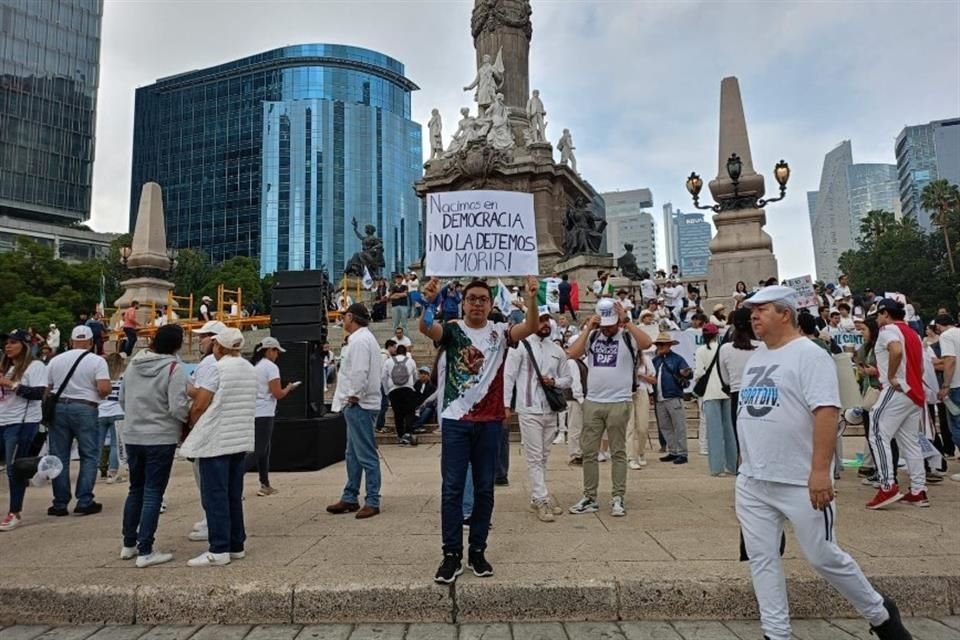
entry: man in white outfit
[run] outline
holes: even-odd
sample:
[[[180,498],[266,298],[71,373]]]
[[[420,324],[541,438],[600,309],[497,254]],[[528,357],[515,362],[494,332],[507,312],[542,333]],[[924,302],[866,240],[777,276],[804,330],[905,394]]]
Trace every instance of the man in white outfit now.
[[[568,455],[570,465],[582,465],[583,461],[582,451],[580,442],[583,424],[583,405],[586,395],[588,370],[583,358],[578,359],[567,359],[566,366],[572,382],[567,402],[566,421]]]
[[[505,364],[503,392],[507,418],[509,420],[511,400],[516,392],[515,409],[518,415],[531,492],[530,511],[535,512],[541,522],[553,522],[562,511],[551,498],[546,485],[546,469],[551,443],[557,432],[557,411],[549,405],[544,388],[549,387],[559,390],[570,388],[571,378],[565,364],[567,358],[565,352],[551,340],[552,320],[548,307],[542,305],[539,309],[539,328],[534,335],[520,341],[519,345],[509,350]]]
[[[803,338],[797,328],[798,293],[790,287],[768,286],[743,302],[751,310],[752,328],[768,349],[755,352],[746,365],[739,397],[738,425],[742,459],[736,484],[735,504],[761,616],[761,625],[767,640],[788,640],[792,639],[785,578],[780,555],[780,543],[785,521],[789,519],[804,556],[816,571],[840,592],[871,625],[871,631],[881,640],[911,640],[912,636],[903,626],[896,604],[873,588],[855,561],[837,545],[834,535],[835,516],[833,466],[840,399],[838,378],[830,355],[812,341]]]

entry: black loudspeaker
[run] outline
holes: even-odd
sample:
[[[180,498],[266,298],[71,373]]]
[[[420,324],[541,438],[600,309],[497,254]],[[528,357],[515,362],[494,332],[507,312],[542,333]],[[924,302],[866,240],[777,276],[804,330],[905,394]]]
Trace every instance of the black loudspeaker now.
[[[272,291],[272,307],[275,313],[278,307],[314,306],[323,307],[325,303],[324,288],[317,286],[310,287],[283,289],[279,289],[275,287]]]
[[[326,272],[321,270],[307,270],[303,271],[279,271],[274,273],[274,288],[279,289],[314,287],[322,287],[327,280]]]
[[[296,471],[315,471],[344,460],[346,444],[346,426],[342,414],[329,414],[321,418],[301,419],[276,419],[271,444],[270,468],[273,472]]]
[[[318,305],[314,306],[273,307],[272,314],[271,326],[284,326],[294,324],[306,324],[310,323],[317,324],[324,322],[325,316],[325,312],[321,306]]]
[[[324,392],[324,379],[322,343],[302,341],[285,342],[281,340],[281,346],[287,350],[281,357],[279,364],[283,384],[295,381],[303,383],[277,404],[277,418],[298,419],[324,416],[327,407],[323,404]]]
[[[326,325],[321,323],[312,323],[308,324],[282,325],[271,325],[271,336],[283,343],[304,341],[315,342],[322,344],[327,341]]]
[[[327,339],[327,319],[326,312],[330,299],[330,285],[325,272],[319,271],[299,271],[279,272],[275,273],[275,284],[271,294],[271,335],[282,342],[315,342],[324,343]]]

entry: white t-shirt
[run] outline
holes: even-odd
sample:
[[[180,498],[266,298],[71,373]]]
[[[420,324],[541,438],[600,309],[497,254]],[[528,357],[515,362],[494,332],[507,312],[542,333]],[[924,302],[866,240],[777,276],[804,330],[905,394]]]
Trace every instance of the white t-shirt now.
[[[42,415],[41,400],[28,400],[18,395],[15,389],[0,388],[0,426],[24,423],[35,423],[40,422]],[[24,387],[47,387],[47,374],[45,365],[41,361],[34,360],[27,368],[18,383]],[[13,374],[13,366],[7,371],[3,373],[4,377],[11,378]],[[25,451],[19,455],[28,455]]]
[[[645,302],[656,297],[656,289],[655,284],[652,279],[648,278],[641,281],[640,284],[641,293],[643,301]]]
[[[952,356],[957,358],[952,378],[949,382],[950,389],[960,387],[960,327],[952,326],[940,333],[941,357]]]
[[[216,359],[213,354],[209,354],[202,359],[195,369],[193,375],[193,385],[198,388],[202,388],[212,392],[216,391],[219,381],[219,371],[216,365]]]
[[[116,380],[111,380],[111,392],[100,404],[98,410],[98,418],[118,417],[120,418],[124,417],[124,411],[119,402],[120,393],[122,382],[122,377]]]
[[[875,350],[880,383],[884,386],[889,386],[889,345],[895,342],[900,343],[902,352],[901,361],[895,374],[895,378],[905,394],[910,389],[906,379],[906,353],[903,342],[902,334],[897,326],[889,324],[880,328]]]
[[[397,343],[397,346],[404,346],[409,349],[412,345],[411,339],[405,335],[401,338],[397,338],[395,335],[392,339]]]
[[[664,299],[664,305],[667,307],[677,307],[684,295],[684,288],[679,285],[673,285],[665,287],[662,291]]]
[[[255,411],[255,417],[275,417],[277,400],[270,391],[269,386],[270,381],[280,379],[280,374],[278,366],[267,358],[263,358],[257,362],[254,368],[257,378],[257,391]]]
[[[813,452],[813,410],[822,407],[840,407],[839,386],[835,365],[830,355],[812,341],[804,338],[798,338],[775,350],[759,349],[754,351],[744,371],[739,398],[737,425],[742,458],[739,473],[754,479],[803,486],[808,485]]]
[[[587,400],[599,403],[611,403],[631,401],[633,393],[632,389],[635,373],[635,361],[624,340],[630,340],[638,361],[640,354],[636,352],[637,348],[636,341],[622,329],[612,338],[608,338],[597,329],[587,339],[586,362],[589,371],[588,380]]]
[[[834,290],[833,296],[835,300],[848,299],[852,297],[852,293],[850,287],[846,286],[838,285]]]
[[[93,353],[88,353],[79,364],[70,379],[61,397],[89,401],[99,405],[102,399],[97,389],[97,380],[110,380],[108,368],[105,359]],[[53,358],[47,366],[48,386],[52,389],[51,393],[56,393],[65,379],[75,361],[83,354],[88,352],[82,349],[73,349]]]
[[[202,319],[209,319],[209,308],[206,303],[202,303],[199,308],[199,314]]]

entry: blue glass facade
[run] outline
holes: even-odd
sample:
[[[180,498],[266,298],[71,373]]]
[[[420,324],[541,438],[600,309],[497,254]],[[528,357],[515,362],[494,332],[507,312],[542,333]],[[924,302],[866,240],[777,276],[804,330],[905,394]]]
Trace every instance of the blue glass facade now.
[[[90,214],[99,66],[102,0],[0,0],[0,214],[61,223],[87,220]]]
[[[419,202],[411,186],[422,174],[421,126],[411,120],[411,92],[419,88],[404,77],[404,65],[382,54],[350,46],[317,44],[286,47],[210,68],[170,77],[137,91],[129,226],[134,227],[141,184],[154,179],[163,187],[168,244],[205,250],[215,262],[239,255],[259,258],[262,273],[326,267],[337,275],[361,243],[350,222],[355,217],[362,233],[364,224],[374,224],[383,240],[387,271],[400,270],[420,256]]]

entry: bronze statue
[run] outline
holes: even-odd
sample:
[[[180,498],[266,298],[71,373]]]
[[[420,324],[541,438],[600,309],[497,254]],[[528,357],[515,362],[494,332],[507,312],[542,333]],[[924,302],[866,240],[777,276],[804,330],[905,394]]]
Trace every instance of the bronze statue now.
[[[590,207],[584,197],[579,196],[574,205],[568,207],[564,222],[565,233],[564,238],[565,255],[569,257],[579,254],[599,255],[605,229],[607,224],[606,220],[599,218],[593,214]]]
[[[638,281],[643,279],[641,272],[638,266],[636,258],[633,253],[634,244],[630,243],[623,243],[626,253],[617,259],[617,267],[622,276],[632,281]]]
[[[368,270],[371,277],[375,278],[379,277],[385,265],[383,241],[375,235],[377,227],[369,224],[365,226],[365,237],[359,233],[357,220],[353,217],[352,221],[353,229],[357,237],[362,243],[362,249],[354,254],[348,262],[344,270],[345,274],[360,277],[364,276],[364,266]]]

